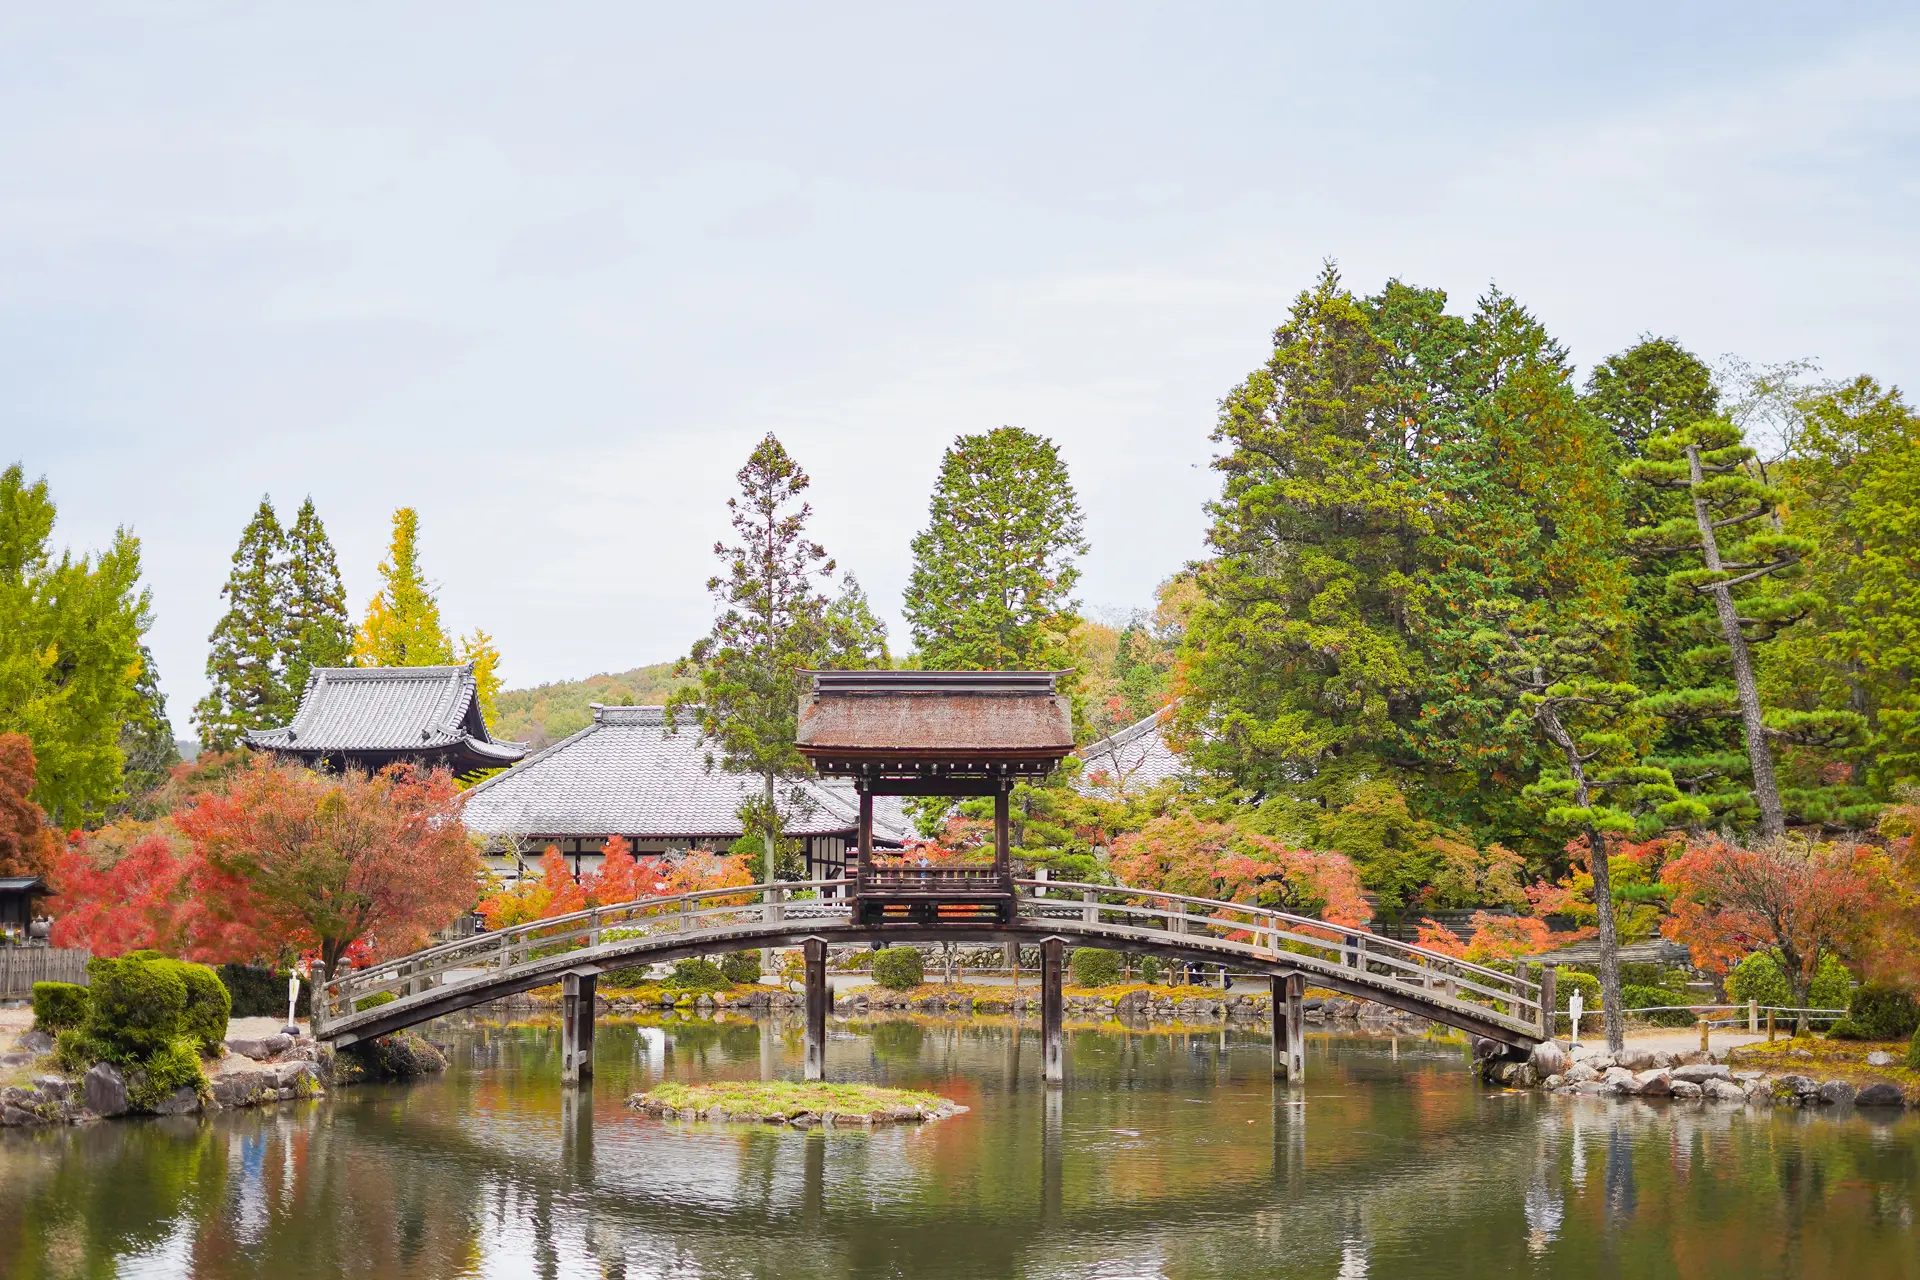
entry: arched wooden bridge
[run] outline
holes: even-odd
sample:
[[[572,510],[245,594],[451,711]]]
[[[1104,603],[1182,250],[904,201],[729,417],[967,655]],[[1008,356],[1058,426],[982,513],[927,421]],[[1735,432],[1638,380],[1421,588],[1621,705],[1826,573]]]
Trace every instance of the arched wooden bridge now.
[[[807,952],[807,1073],[817,1078],[827,1003],[825,963],[827,944],[943,942],[1016,943],[1041,948],[1044,1074],[1059,1081],[1061,960],[1069,946],[1106,947],[1266,974],[1273,980],[1276,1072],[1297,1079],[1305,1066],[1300,1001],[1308,984],[1413,1013],[1508,1047],[1524,1050],[1548,1037],[1555,993],[1551,969],[1538,982],[1423,948],[1300,915],[1233,903],[1120,886],[1017,880],[1010,918],[860,922],[839,880],[709,890],[597,908],[445,943],[365,969],[314,975],[313,1028],[316,1037],[344,1047],[465,1008],[550,984],[563,983],[564,1069],[571,1080],[590,1073],[595,978],[604,970],[721,952],[801,944]]]

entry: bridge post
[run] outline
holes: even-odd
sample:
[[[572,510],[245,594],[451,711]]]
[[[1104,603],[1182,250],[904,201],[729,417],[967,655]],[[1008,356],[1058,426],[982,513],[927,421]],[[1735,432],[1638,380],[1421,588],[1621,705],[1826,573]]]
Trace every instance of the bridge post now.
[[[1270,979],[1271,995],[1271,1050],[1272,1074],[1276,1079],[1286,1077],[1286,1049],[1288,1022],[1286,1003],[1286,977],[1274,976]]]
[[[1304,993],[1306,986],[1306,976],[1296,972],[1286,978],[1286,1036],[1285,1077],[1290,1084],[1305,1084],[1305,1071]]]
[[[1550,1041],[1554,1039],[1556,1031],[1557,981],[1557,966],[1543,964],[1540,976],[1540,1024],[1543,1037]]]
[[[593,1050],[597,972],[581,971],[564,974],[562,983],[562,1084],[577,1085],[592,1078],[593,1071]]]
[[[1043,1079],[1050,1086],[1064,1083],[1064,1069],[1062,1035],[1063,1012],[1062,1001],[1062,977],[1064,942],[1057,936],[1042,940],[1042,1029]]]
[[[326,992],[327,974],[325,963],[316,958],[311,964],[308,979],[310,991],[310,1031],[315,1039],[320,1038],[324,1030],[327,1016]]]
[[[827,944],[823,938],[811,937],[804,940],[805,1001],[804,1077],[808,1081],[824,1081],[824,1047],[827,1006],[826,966]]]

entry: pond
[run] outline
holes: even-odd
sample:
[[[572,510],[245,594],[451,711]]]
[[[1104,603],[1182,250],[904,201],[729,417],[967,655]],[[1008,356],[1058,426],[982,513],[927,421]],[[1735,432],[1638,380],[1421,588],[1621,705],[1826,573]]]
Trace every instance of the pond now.
[[[605,1276],[610,1277],[1486,1277],[1920,1277],[1920,1121],[1544,1097],[1474,1085],[1459,1039],[1310,1037],[1306,1087],[1275,1086],[1262,1032],[1069,1031],[1067,1089],[1041,1087],[1037,1031],[1003,1019],[832,1024],[829,1076],[937,1090],[971,1111],[920,1129],[836,1132],[659,1123],[630,1113],[624,1099],[659,1079],[798,1077],[802,1055],[799,1023],[602,1023],[591,1093],[562,1090],[556,1026],[472,1019],[434,1023],[428,1034],[451,1047],[452,1070],[424,1084],[346,1088],[325,1099],[260,1110],[0,1135],[0,1274],[9,1277]]]

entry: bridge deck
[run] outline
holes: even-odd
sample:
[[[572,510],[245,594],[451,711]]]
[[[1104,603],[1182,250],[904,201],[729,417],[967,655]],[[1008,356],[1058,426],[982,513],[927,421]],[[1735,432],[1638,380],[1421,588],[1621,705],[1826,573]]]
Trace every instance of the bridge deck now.
[[[319,978],[314,998],[314,1034],[338,1045],[352,1044],[470,1006],[560,981],[563,976],[710,953],[799,944],[809,939],[845,944],[954,941],[1035,945],[1055,937],[1068,946],[1097,946],[1226,965],[1238,971],[1284,977],[1298,972],[1314,985],[1397,1008],[1521,1049],[1546,1038],[1539,983],[1419,947],[1312,918],[1247,905],[1118,886],[1017,881],[1008,919],[861,919],[841,880],[705,891],[603,907],[442,944],[368,968]]]

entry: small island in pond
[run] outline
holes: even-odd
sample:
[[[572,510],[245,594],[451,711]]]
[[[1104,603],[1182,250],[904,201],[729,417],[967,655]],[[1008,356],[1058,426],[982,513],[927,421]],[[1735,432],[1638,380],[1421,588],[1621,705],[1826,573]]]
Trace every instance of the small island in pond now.
[[[628,1099],[628,1106],[654,1118],[730,1122],[784,1124],[806,1129],[818,1125],[860,1127],[939,1120],[968,1109],[936,1094],[856,1084],[734,1081],[697,1084],[668,1083]]]

